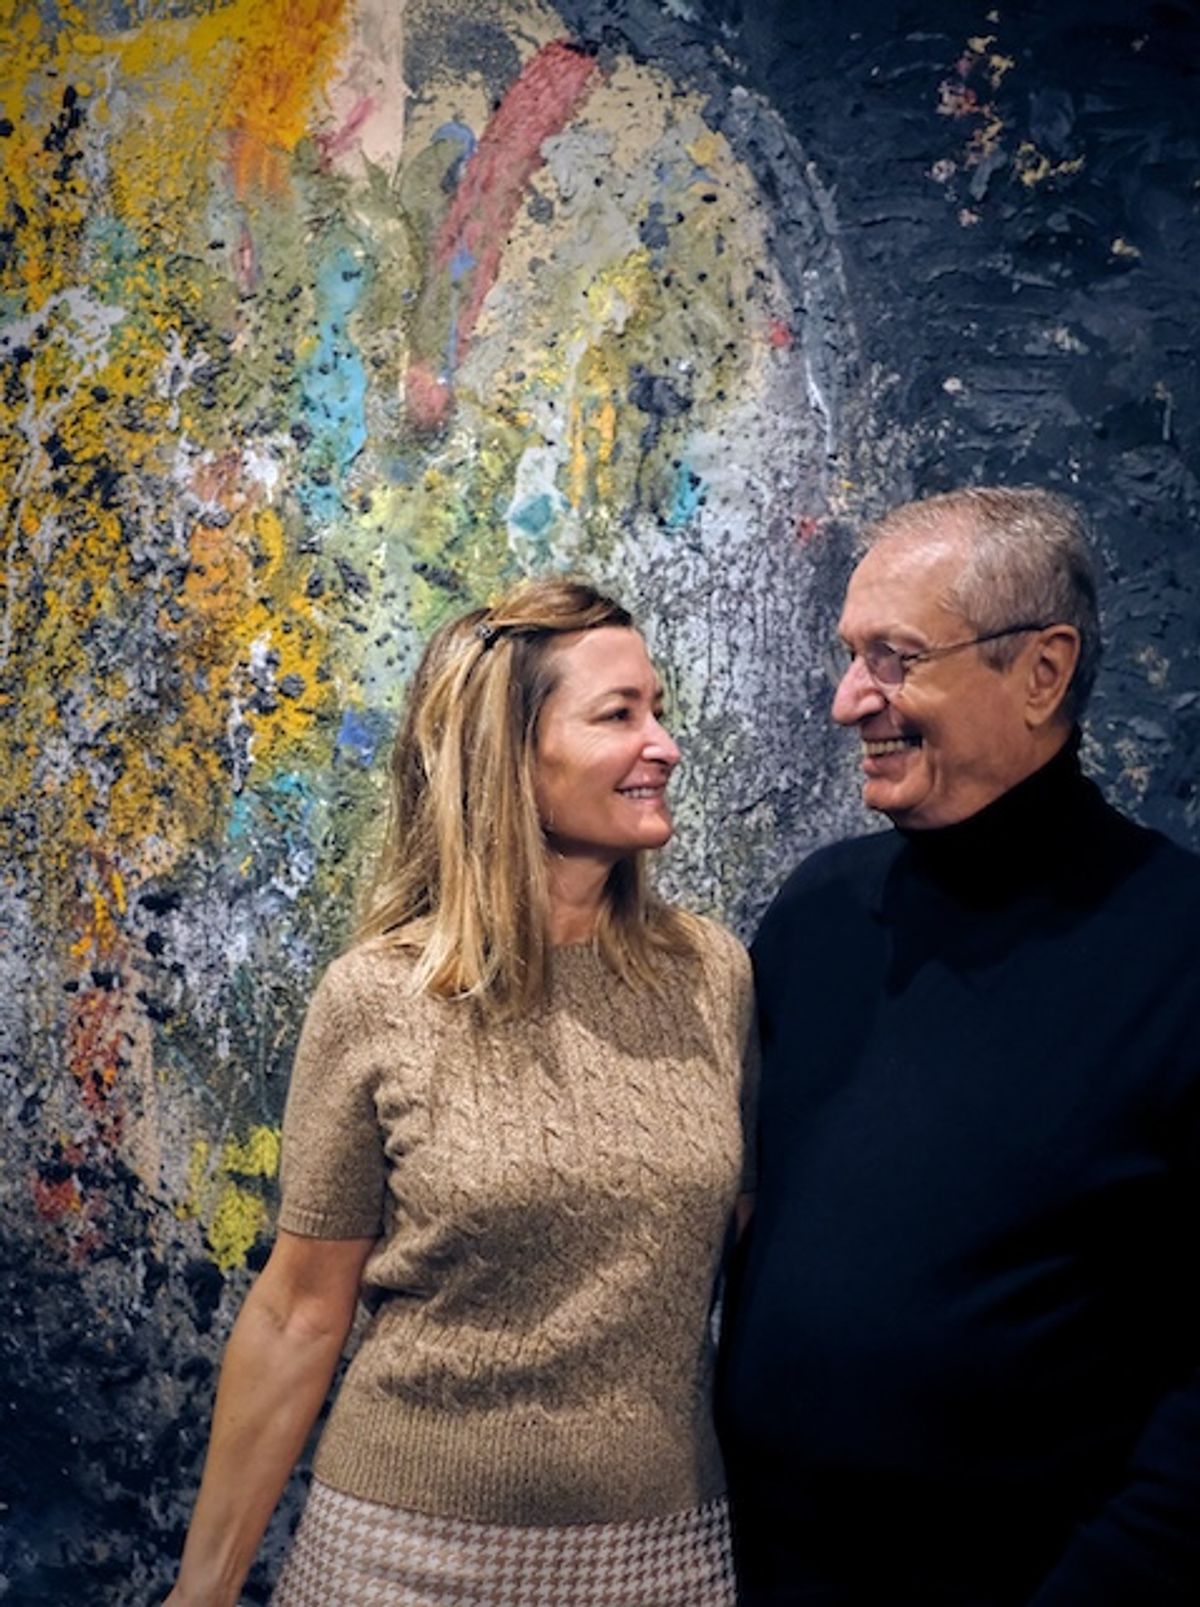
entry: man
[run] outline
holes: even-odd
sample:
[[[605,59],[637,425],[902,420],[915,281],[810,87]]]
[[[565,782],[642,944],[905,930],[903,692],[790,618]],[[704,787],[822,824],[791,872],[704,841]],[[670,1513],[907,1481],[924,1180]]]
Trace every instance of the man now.
[[[864,800],[898,829],[819,850],[785,884],[754,941],[764,1055],[760,1113],[760,1192],[726,1326],[721,1405],[746,1607],[1149,1607],[1200,1600],[1200,860],[1112,811],[1077,766],[1078,726],[1100,657],[1094,583],[1081,520],[1072,505],[1044,491],[975,489],[901,507],[876,526],[848,588],[839,629],[845,652],[832,715],[860,737]]]

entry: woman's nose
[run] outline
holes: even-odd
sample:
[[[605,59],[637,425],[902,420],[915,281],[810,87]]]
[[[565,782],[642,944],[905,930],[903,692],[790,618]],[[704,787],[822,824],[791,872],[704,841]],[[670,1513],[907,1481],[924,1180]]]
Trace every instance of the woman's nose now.
[[[680,761],[681,753],[677,744],[659,718],[651,717],[646,735],[645,751],[647,755],[672,768]]]

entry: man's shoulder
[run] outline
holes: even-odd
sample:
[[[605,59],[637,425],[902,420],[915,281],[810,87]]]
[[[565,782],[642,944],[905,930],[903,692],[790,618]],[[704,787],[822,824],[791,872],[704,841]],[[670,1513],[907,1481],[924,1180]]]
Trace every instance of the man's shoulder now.
[[[1157,904],[1164,899],[1169,906],[1181,910],[1200,906],[1200,855],[1157,829],[1138,822],[1098,794],[1107,820],[1111,847],[1107,850],[1124,874],[1124,884],[1132,896],[1142,893]]]
[[[832,899],[842,899],[849,905],[874,899],[881,879],[902,845],[901,835],[891,828],[861,836],[840,839],[815,849],[802,860],[785,880],[763,918],[756,944],[777,925],[788,925],[795,915],[802,917],[810,906]]]
[[[799,897],[816,888],[857,882],[869,877],[892,861],[903,842],[902,836],[892,827],[885,830],[839,839],[815,849],[796,866],[780,889],[780,897]]]

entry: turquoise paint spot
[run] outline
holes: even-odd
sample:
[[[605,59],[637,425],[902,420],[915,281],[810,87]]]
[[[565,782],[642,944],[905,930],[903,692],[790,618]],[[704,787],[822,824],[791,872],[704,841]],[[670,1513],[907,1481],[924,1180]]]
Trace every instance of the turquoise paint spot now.
[[[695,515],[704,498],[706,488],[702,479],[683,461],[680,465],[675,478],[671,507],[667,517],[667,526],[674,529],[686,525]]]
[[[298,494],[306,513],[315,520],[331,520],[341,512],[340,487],[346,471],[362,449],[367,439],[366,407],[367,371],[348,331],[348,321],[369,282],[367,268],[344,244],[334,248],[319,268],[315,285],[318,337],[314,351],[300,369],[301,407],[309,435],[303,459],[304,479]]]
[[[546,493],[542,493],[523,504],[510,515],[511,522],[524,532],[534,537],[544,536],[554,521],[556,509],[551,497]]]
[[[295,772],[280,772],[253,790],[245,790],[232,800],[225,830],[226,847],[245,881],[254,885],[260,893],[269,888],[292,902],[312,882],[318,861],[317,840],[320,834],[320,802],[309,779]]]
[[[84,226],[85,253],[88,266],[87,276],[94,294],[99,300],[121,305],[128,299],[136,279],[138,288],[134,300],[154,304],[166,289],[160,268],[144,252],[138,234],[121,219],[111,216],[91,217]]]

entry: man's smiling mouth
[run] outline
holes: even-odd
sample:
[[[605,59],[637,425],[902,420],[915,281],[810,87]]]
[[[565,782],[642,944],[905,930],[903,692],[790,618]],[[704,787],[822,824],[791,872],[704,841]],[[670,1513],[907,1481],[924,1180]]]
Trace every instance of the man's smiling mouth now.
[[[909,748],[922,746],[922,738],[916,734],[907,736],[882,740],[863,740],[863,750],[866,757],[874,758],[904,751]]]

